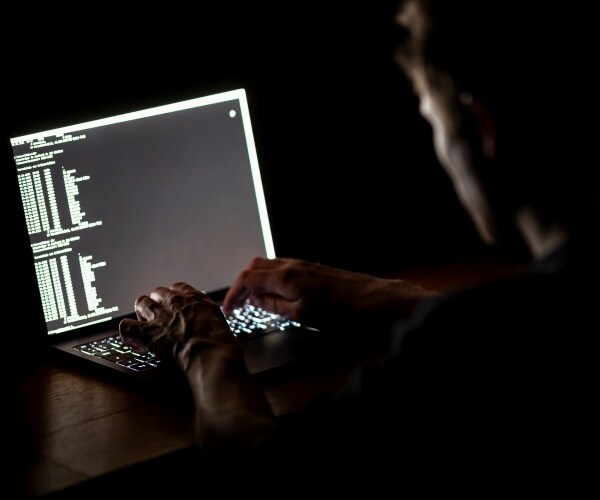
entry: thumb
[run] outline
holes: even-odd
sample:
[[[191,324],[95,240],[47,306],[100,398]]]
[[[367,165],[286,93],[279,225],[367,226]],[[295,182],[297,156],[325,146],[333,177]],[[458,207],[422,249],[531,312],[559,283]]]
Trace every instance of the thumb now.
[[[140,322],[133,319],[125,318],[119,322],[119,333],[124,344],[132,348],[137,352],[144,353],[148,352],[148,349],[142,341],[142,334]]]
[[[298,320],[297,315],[297,300],[289,300],[279,295],[273,294],[255,294],[251,296],[250,301],[255,307],[259,307],[269,312],[285,316],[294,320]]]

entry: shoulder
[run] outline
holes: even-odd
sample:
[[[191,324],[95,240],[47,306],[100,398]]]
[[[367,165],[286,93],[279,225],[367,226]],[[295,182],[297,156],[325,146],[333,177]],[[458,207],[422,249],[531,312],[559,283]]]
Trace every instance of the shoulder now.
[[[462,341],[470,346],[493,344],[495,349],[514,348],[517,341],[521,350],[530,342],[548,343],[551,339],[572,339],[582,334],[586,324],[594,320],[595,294],[589,292],[586,283],[598,274],[597,265],[569,248],[562,250],[535,264],[526,271],[451,294],[437,297],[424,301],[409,320],[398,323],[393,330],[393,348],[397,350],[415,343],[436,342],[447,347],[460,345]]]
[[[530,394],[549,396],[555,388],[575,385],[584,391],[590,388],[591,368],[595,363],[592,357],[598,350],[592,329],[595,319],[594,295],[580,290],[581,275],[563,266],[536,266],[527,272],[449,295],[428,300],[421,305],[410,320],[399,323],[392,330],[388,355],[389,371],[395,375],[396,380],[409,380],[417,390],[437,391],[469,398],[478,393],[482,397],[503,400],[511,394],[510,400],[514,403],[517,399],[527,400]],[[568,398],[566,391],[561,397]]]
[[[524,328],[524,324],[539,315],[550,285],[543,277],[528,273],[492,282],[450,294],[434,297],[423,302],[415,311],[412,317],[395,325],[392,336],[394,350],[411,346],[415,342],[435,341],[447,346],[467,342],[472,346],[472,342],[491,341],[493,336],[502,333],[503,337],[510,336],[510,332]]]

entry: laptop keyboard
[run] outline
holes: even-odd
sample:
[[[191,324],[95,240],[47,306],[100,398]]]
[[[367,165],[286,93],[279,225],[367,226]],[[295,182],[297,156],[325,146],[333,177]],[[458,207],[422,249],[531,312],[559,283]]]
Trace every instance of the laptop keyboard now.
[[[247,304],[241,308],[235,309],[232,315],[226,318],[233,332],[240,341],[248,340],[264,334],[280,330],[285,330],[294,327],[300,327],[300,324],[283,316],[271,313],[259,308]]]
[[[300,327],[300,324],[280,315],[270,313],[260,308],[248,304],[235,310],[233,314],[226,318],[231,329],[235,336],[242,342],[276,331],[285,330],[291,328]],[[74,347],[83,353],[93,356],[97,356],[137,372],[158,368],[162,362],[155,354],[150,352],[143,354],[137,353],[121,341],[120,336],[116,335],[100,339]]]

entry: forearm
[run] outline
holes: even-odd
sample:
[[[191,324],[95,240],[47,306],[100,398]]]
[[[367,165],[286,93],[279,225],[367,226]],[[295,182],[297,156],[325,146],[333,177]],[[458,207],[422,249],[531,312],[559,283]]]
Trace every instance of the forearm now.
[[[275,431],[276,421],[271,409],[260,388],[248,372],[243,361],[241,350],[211,348],[195,354],[184,372],[191,387],[196,409],[196,426],[198,442],[202,450],[210,452],[233,448],[250,448],[259,444],[269,437]]]
[[[387,292],[388,294],[388,307],[391,309],[400,309],[407,316],[411,314],[422,300],[439,295],[439,292],[422,288],[421,286],[415,285],[407,281],[399,279],[388,280]]]
[[[376,318],[380,321],[390,325],[411,315],[420,302],[428,298],[435,296],[438,292],[428,290],[404,280],[398,279],[382,279],[376,280],[367,287],[363,296],[360,301],[361,304],[360,308],[366,316]]]

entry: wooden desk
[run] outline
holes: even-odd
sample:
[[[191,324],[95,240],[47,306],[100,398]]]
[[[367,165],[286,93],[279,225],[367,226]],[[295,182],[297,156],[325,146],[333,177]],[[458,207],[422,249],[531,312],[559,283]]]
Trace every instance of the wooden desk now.
[[[166,400],[108,378],[101,373],[88,373],[52,360],[45,360],[22,379],[17,388],[17,402],[24,411],[24,424],[30,439],[32,459],[27,465],[26,480],[27,497],[32,498],[66,491],[70,488],[107,477],[120,471],[134,471],[136,467],[156,461],[171,462],[174,467],[179,467],[193,444],[191,407],[187,404],[173,404],[173,399]],[[263,385],[267,397],[277,416],[296,410],[320,394],[330,393],[345,384],[359,360],[345,359],[342,363],[317,365],[299,374],[293,373]],[[396,274],[428,288],[445,291],[487,279],[518,266],[511,263],[493,263],[485,262],[407,270]]]
[[[26,426],[31,433],[33,458],[26,476],[27,497],[37,497],[68,488],[155,460],[171,461],[173,467],[180,467],[176,455],[184,456],[193,446],[193,412],[188,402],[177,403],[171,395],[149,393],[140,387],[130,386],[118,380],[112,381],[100,372],[96,375],[64,364],[58,361],[48,360],[27,375],[18,388],[19,402],[25,410]],[[281,415],[299,408],[319,394],[330,393],[344,384],[352,370],[350,363],[343,365],[338,363],[334,367],[314,366],[312,370],[305,369],[300,377],[297,372],[283,375],[274,381],[263,383],[265,393],[275,413]],[[132,469],[131,476],[138,475]]]
[[[102,377],[64,366],[54,361],[46,361],[22,382],[19,389],[26,418],[26,426],[33,431],[32,449],[34,456],[27,479],[28,495],[37,496],[59,490],[82,482],[183,448],[191,444],[191,425],[190,416],[158,403],[140,393]]]

